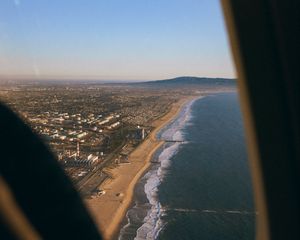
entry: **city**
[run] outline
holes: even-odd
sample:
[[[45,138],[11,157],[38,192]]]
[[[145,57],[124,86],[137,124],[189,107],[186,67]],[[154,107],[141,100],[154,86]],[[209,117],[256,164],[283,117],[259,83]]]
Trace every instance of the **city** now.
[[[182,134],[180,129],[189,125],[186,121],[193,115],[192,105],[197,105],[202,98],[209,99],[226,94],[233,95],[236,90],[236,83],[235,79],[215,78],[179,77],[177,78],[150,82],[128,83],[75,82],[61,81],[1,81],[0,86],[0,100],[7,105],[23,119],[51,151],[56,160],[70,178],[105,239],[113,239],[120,233],[126,231],[127,212],[138,194],[147,194],[148,204],[146,213],[155,207],[146,188],[140,193],[134,191],[140,191],[137,185],[143,182],[143,178],[153,173],[151,169],[158,167],[158,174],[164,166],[163,160],[159,158],[175,147],[189,145],[184,136],[175,137]],[[171,135],[162,137],[161,133],[171,131]],[[157,192],[156,187],[151,187],[151,194]]]
[[[192,90],[180,91],[174,89],[171,93],[169,90],[152,91],[148,89],[129,86],[115,86],[94,84],[74,84],[70,86],[66,84],[45,84],[39,85],[31,84],[21,85],[7,85],[1,86],[0,98],[16,111],[48,145],[61,165],[80,191],[84,197],[89,197],[95,195],[100,195],[105,192],[98,188],[107,178],[113,178],[109,170],[118,164],[130,164],[128,156],[149,134],[153,128],[152,124],[154,120],[158,119],[170,110],[171,105],[186,95],[190,95]]]

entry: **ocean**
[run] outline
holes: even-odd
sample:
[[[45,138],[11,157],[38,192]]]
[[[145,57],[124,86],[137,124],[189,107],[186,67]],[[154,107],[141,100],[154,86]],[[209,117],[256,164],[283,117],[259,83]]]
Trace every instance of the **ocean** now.
[[[185,240],[255,240],[255,218],[256,214],[253,201],[253,195],[245,144],[244,131],[237,93],[219,93],[203,97],[186,104],[177,118],[170,123],[158,133],[157,137],[166,140],[175,140],[179,142],[166,143],[155,155],[152,160],[153,164],[136,186],[133,204],[126,214],[126,221],[120,231],[119,240],[127,240],[131,239],[140,240],[144,239]]]

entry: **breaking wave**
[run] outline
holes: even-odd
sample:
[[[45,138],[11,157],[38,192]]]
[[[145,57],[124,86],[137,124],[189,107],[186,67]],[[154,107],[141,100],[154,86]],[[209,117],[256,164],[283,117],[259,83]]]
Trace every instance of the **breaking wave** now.
[[[164,178],[171,164],[171,159],[178,151],[181,144],[185,144],[186,142],[183,129],[190,121],[192,117],[191,110],[192,104],[198,99],[196,99],[189,102],[183,106],[178,116],[157,133],[157,138],[166,141],[179,141],[177,142],[165,143],[163,147],[153,160],[157,164],[148,171],[141,180],[145,182],[144,186],[144,190],[147,200],[147,204],[143,204],[140,206],[135,205],[126,214],[128,222],[120,231],[119,240],[127,239],[144,240],[153,240],[158,238],[159,234],[166,224],[161,218],[168,212],[162,207],[158,197],[158,187],[164,180]],[[130,227],[136,226],[137,214],[138,211],[145,211],[145,207],[147,211],[144,218],[140,222],[135,234],[131,232]]]
[[[150,240],[157,239],[160,232],[166,224],[161,217],[165,214],[166,210],[162,207],[158,197],[158,188],[165,176],[171,164],[171,159],[178,151],[181,144],[185,144],[182,142],[176,142],[171,144],[165,145],[165,147],[158,157],[157,162],[159,163],[159,167],[155,169],[150,170],[147,174],[147,180],[144,189],[148,200],[151,206],[148,212],[146,217],[144,218],[142,226],[138,229],[136,235],[135,240]],[[163,140],[182,141],[186,141],[183,131],[183,129],[186,125],[191,119],[191,107],[195,100],[193,100],[184,106],[181,112],[178,117],[169,124],[158,133],[157,137]]]

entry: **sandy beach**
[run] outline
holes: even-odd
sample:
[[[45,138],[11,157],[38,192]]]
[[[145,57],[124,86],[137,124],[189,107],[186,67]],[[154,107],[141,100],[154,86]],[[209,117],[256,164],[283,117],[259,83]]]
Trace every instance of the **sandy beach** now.
[[[113,175],[113,179],[108,180],[99,187],[106,192],[104,195],[95,197],[91,199],[86,199],[87,205],[91,213],[105,240],[110,240],[116,233],[131,203],[133,195],[134,187],[144,173],[149,168],[151,159],[156,150],[164,143],[156,139],[156,135],[161,128],[162,128],[178,115],[182,107],[191,98],[185,98],[173,104],[170,111],[159,119],[153,122],[154,130],[149,135],[144,142],[141,143],[129,156],[129,160],[130,164],[125,164],[119,165],[115,168],[109,171]]]

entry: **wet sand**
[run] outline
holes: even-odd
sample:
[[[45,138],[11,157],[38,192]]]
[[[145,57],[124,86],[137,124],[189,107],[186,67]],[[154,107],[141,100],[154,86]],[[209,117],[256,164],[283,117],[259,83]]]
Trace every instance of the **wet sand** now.
[[[149,167],[151,163],[151,159],[156,150],[164,143],[156,139],[156,135],[159,131],[162,128],[178,115],[181,109],[181,107],[191,98],[183,98],[172,106],[170,111],[152,124],[154,130],[149,135],[129,156],[129,160],[130,164],[123,164],[119,165],[115,168],[109,171],[113,175],[113,179],[110,179],[103,183],[100,188],[106,192],[104,195],[95,197],[91,199],[86,199],[87,205],[91,212],[91,213],[105,240],[110,240],[116,234],[132,200],[134,188],[140,178]]]

